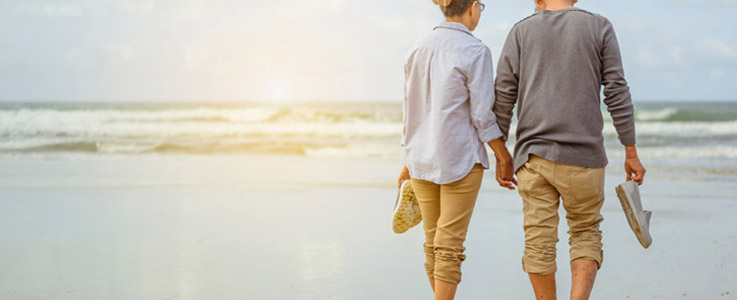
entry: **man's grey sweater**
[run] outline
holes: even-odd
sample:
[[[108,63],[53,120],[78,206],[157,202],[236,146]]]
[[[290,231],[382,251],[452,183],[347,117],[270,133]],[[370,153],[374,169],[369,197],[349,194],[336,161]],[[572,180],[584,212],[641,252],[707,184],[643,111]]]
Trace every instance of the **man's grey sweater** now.
[[[539,11],[517,23],[511,30],[500,57],[495,85],[496,100],[493,110],[497,117],[497,121],[506,141],[508,136],[514,105],[518,105],[517,142],[514,151],[514,171],[518,170],[528,159],[531,153],[556,162],[592,168],[605,167],[608,162],[604,148],[603,119],[600,107],[601,86],[604,86],[605,103],[611,116],[620,141],[624,145],[635,145],[634,111],[629,90],[624,75],[618,43],[611,23],[601,16],[575,7],[556,11]]]

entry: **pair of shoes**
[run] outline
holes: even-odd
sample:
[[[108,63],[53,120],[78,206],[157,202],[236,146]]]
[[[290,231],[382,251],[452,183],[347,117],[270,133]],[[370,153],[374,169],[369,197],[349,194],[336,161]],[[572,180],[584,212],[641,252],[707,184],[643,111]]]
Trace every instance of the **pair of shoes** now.
[[[642,209],[638,184],[633,181],[628,181],[621,184],[616,187],[617,196],[619,198],[629,225],[635,234],[639,242],[644,248],[648,248],[652,243],[652,239],[649,232],[649,225],[652,212]]]
[[[404,180],[400,186],[394,209],[393,218],[393,231],[396,233],[403,233],[420,223],[422,219],[421,211],[411,184],[411,180]]]

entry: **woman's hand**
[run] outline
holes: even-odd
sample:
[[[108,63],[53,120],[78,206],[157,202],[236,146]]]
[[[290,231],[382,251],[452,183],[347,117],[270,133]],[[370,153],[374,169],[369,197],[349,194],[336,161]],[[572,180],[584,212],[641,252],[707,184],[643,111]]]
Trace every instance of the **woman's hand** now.
[[[496,179],[500,186],[511,190],[515,190],[515,185],[517,185],[517,181],[514,177],[514,170],[512,158],[502,138],[499,138],[488,142],[488,144],[494,152],[496,159]]]
[[[496,158],[496,179],[500,186],[506,188],[510,190],[515,190],[515,186],[517,185],[517,181],[514,177],[514,169],[513,164],[511,158],[505,159]]]
[[[409,180],[410,179],[410,175],[407,167],[405,165],[399,175],[397,186],[398,188],[401,187],[401,183],[405,180]]]

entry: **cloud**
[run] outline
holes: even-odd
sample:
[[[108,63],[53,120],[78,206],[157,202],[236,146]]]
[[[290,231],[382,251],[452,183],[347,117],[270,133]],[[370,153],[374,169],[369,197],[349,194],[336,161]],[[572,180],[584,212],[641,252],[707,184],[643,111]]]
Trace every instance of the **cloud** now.
[[[737,59],[737,52],[725,42],[721,40],[713,38],[704,39],[701,45],[707,54],[708,53],[714,56],[719,59],[733,60]]]
[[[673,67],[684,68],[688,66],[688,63],[684,55],[683,47],[679,45],[674,45],[669,47],[665,46],[658,47],[654,49],[645,47],[640,49],[638,52],[637,60],[640,65],[650,68],[663,67]]]

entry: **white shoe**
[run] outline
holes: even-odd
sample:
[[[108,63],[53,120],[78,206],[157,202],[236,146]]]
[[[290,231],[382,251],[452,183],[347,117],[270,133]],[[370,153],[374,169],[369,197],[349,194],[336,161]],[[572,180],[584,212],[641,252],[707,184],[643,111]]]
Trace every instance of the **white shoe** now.
[[[628,181],[617,186],[616,191],[619,198],[629,225],[635,234],[639,242],[644,248],[648,248],[652,243],[652,239],[649,232],[649,225],[652,212],[651,211],[643,210],[640,198],[639,187],[637,183],[633,181]]]
[[[422,217],[419,206],[414,192],[410,180],[404,180],[401,184],[395,204],[395,208],[393,216],[393,229],[395,233],[403,233],[420,223],[422,219]]]

